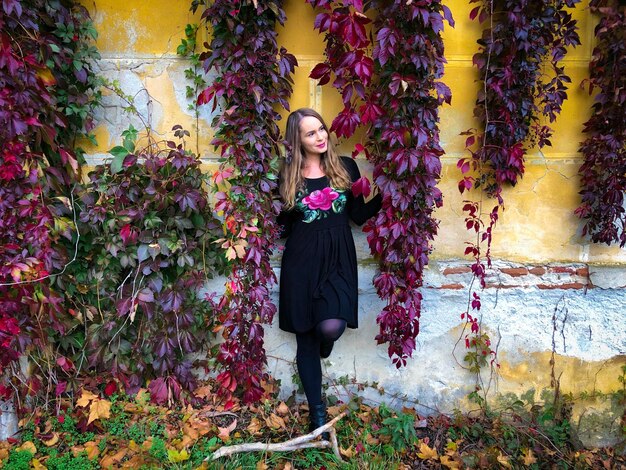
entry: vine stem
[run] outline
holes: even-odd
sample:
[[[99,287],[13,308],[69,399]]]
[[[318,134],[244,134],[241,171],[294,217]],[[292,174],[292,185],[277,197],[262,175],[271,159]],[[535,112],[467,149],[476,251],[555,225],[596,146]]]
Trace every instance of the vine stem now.
[[[488,93],[488,80],[494,44],[494,0],[489,0],[489,24],[490,38],[483,82],[484,106],[484,128],[482,138],[481,148],[485,148],[489,145],[487,141],[487,132],[488,128],[491,123],[487,97]],[[468,370],[469,367],[462,365],[458,360],[454,354],[457,345],[463,338],[470,322],[470,311],[474,310],[472,303],[472,299],[475,292],[474,284],[478,277],[475,271],[472,269],[472,277],[468,289],[465,317],[465,322],[453,349],[453,355],[458,365]],[[485,389],[483,378],[480,369],[476,374],[476,383],[483,392],[483,398],[485,401],[493,379],[493,366],[492,364],[489,382]],[[484,230],[478,229],[476,232],[475,245],[477,252],[474,256],[474,264],[481,264],[481,253],[480,249]],[[477,202],[478,212],[480,220],[480,226],[485,227],[482,219],[485,215],[483,210],[484,204],[484,191],[480,191],[479,198]],[[490,216],[490,223],[487,229],[489,233],[486,256],[488,268],[490,266],[491,230],[495,225],[493,218]],[[482,337],[483,315],[479,308],[477,337]],[[478,175],[483,174],[484,166],[484,158],[478,158]],[[481,285],[484,285],[485,272],[481,270]],[[475,352],[479,355],[478,346],[475,346]],[[500,198],[496,207],[501,206]]]

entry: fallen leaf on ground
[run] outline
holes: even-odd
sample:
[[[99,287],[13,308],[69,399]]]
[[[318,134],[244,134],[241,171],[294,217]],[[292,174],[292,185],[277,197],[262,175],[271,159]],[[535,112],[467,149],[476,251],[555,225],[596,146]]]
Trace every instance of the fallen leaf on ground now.
[[[37,452],[37,448],[32,441],[26,441],[20,446],[15,450],[20,451],[27,451],[33,454],[34,456]]]
[[[110,418],[110,408],[112,403],[107,400],[101,399],[96,399],[91,402],[90,411],[88,420],[87,425],[94,421],[98,419],[105,418]]]
[[[273,413],[270,416],[265,418],[265,421],[268,426],[272,429],[286,429],[286,425],[283,419],[279,416]]]
[[[279,415],[283,416],[287,416],[285,415],[289,414],[289,407],[283,402],[282,401],[276,409],[276,411]]]
[[[223,441],[228,441],[230,438],[230,433],[236,428],[237,424],[237,420],[235,418],[228,426],[224,427],[219,427],[218,425],[218,438],[219,438]]]
[[[523,451],[524,459],[523,457],[523,462],[525,466],[529,466],[535,463],[537,463],[537,460],[534,454],[532,449],[528,448]]]
[[[256,470],[268,470],[269,468],[269,467],[265,462],[264,460],[261,460],[257,462],[256,466]]]
[[[100,451],[98,445],[95,441],[88,441],[85,445],[85,451],[89,460],[92,460],[98,457]]]
[[[427,460],[438,460],[439,456],[437,450],[428,446],[424,441],[420,441],[419,446],[419,453],[417,454],[420,459]]]
[[[345,405],[341,405],[343,406],[331,406],[327,408],[328,415],[333,418],[339,415],[346,408]]]
[[[512,468],[510,463],[508,457],[504,455],[501,453],[499,453],[498,457],[497,455],[497,460],[503,467],[508,468]]]
[[[201,398],[205,398],[205,399],[209,397],[213,394],[212,389],[210,385],[205,385],[196,389],[193,393],[196,397]]]
[[[141,405],[146,405],[150,400],[150,394],[148,390],[144,388],[140,388],[135,397],[135,402]]]
[[[51,438],[47,440],[42,441],[45,446],[49,447],[53,446],[58,443],[59,439],[59,433],[55,432],[54,432]]]
[[[128,449],[134,453],[135,453],[139,452],[141,449],[141,445],[131,439],[128,444]]]
[[[255,417],[253,417],[250,423],[247,428],[248,432],[253,435],[257,435],[261,434],[260,431],[261,430],[263,426],[259,419]]]
[[[140,411],[141,411],[141,409],[137,404],[133,403],[126,403],[124,406],[124,411],[126,411],[132,413],[136,413]]]
[[[349,459],[351,459],[354,455],[354,450],[352,446],[348,447],[350,448],[345,449],[341,447],[340,448],[340,454]]]
[[[456,460],[447,455],[442,455],[440,459],[441,464],[447,468],[456,470],[461,468],[461,462],[460,462]]]
[[[140,468],[144,468],[147,466],[146,463],[144,456],[137,454],[138,455],[134,455],[131,459],[126,460],[121,464],[121,468],[136,469]]]
[[[198,430],[192,423],[189,422],[184,425],[182,430],[184,435],[194,440],[196,440],[200,437],[200,433]]]
[[[95,399],[99,399],[96,395],[91,392],[87,390],[83,390],[80,398],[77,400],[76,405],[80,407],[86,407],[91,402]]]
[[[108,455],[104,457],[100,460],[100,467],[107,468],[112,467],[117,464],[121,462],[124,457],[126,456],[128,449],[125,448],[120,450],[116,453],[112,455]]]
[[[180,451],[173,449],[169,449],[167,450],[168,454],[168,460],[173,463],[177,463],[182,462],[187,460],[191,457],[190,456],[186,449],[180,450]]]

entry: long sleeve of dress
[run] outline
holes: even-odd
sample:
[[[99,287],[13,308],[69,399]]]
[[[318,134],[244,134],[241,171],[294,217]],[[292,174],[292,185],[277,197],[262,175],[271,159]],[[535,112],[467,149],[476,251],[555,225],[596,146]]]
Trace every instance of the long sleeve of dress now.
[[[280,234],[280,238],[286,238],[290,235],[294,221],[294,210],[282,210],[277,218],[277,222],[281,230]]]
[[[366,203],[362,195],[355,197],[353,196],[350,189],[349,215],[351,220],[358,225],[362,225],[370,218],[377,214],[382,205],[382,197],[379,193]],[[356,182],[361,176],[358,166],[354,160],[348,157],[342,157],[342,162],[348,170],[352,183]]]

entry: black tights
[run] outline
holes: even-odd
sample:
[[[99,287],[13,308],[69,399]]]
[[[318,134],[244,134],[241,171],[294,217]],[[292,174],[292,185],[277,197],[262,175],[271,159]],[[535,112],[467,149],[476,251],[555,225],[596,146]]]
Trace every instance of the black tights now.
[[[321,392],[322,376],[320,354],[320,343],[336,341],[343,333],[346,327],[346,321],[342,319],[327,319],[318,323],[314,329],[308,332],[296,334],[297,346],[297,350],[296,359],[298,371],[307,399],[309,406],[317,405],[322,403]]]

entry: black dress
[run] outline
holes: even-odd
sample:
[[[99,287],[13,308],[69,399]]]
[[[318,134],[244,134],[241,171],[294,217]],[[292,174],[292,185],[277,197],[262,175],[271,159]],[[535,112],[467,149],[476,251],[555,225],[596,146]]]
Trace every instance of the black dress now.
[[[357,293],[357,258],[349,220],[361,225],[381,208],[380,194],[366,204],[362,196],[354,197],[351,190],[339,191],[329,186],[328,177],[305,179],[305,190],[297,194],[295,207],[291,211],[282,213],[278,222],[283,225],[283,235],[287,237],[281,265],[279,304],[279,326],[281,330],[297,333],[307,332],[322,320],[334,318],[345,319],[349,328],[358,328]],[[358,167],[352,158],[341,157],[341,161],[348,171],[353,183],[361,177]]]

